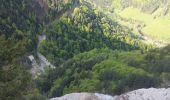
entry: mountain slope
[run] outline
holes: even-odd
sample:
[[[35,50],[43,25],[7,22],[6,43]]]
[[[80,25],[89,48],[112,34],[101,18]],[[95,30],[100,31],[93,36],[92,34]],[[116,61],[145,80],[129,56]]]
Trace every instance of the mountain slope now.
[[[68,93],[77,92],[95,92],[114,95],[115,94],[119,94],[127,92],[136,89],[154,87],[168,87],[169,83],[170,76],[169,61],[170,60],[169,55],[170,50],[168,45],[168,47],[161,49],[152,50],[147,53],[143,53],[140,51],[123,52],[110,50],[111,49],[95,49],[88,52],[81,53],[66,61],[62,64],[54,69],[47,71],[47,74],[43,74],[43,75],[39,77],[38,82],[39,89],[47,93],[49,97],[54,97],[63,95]]]
[[[148,39],[153,41],[162,46],[164,46],[168,44],[170,40],[169,25],[170,27],[170,4],[169,0],[108,0],[110,1],[104,0],[96,0],[94,1],[90,0],[86,0],[92,2],[100,9],[108,14],[112,18],[117,19],[119,24],[129,27],[132,31],[132,32],[140,36],[143,35],[148,38]],[[138,32],[138,28],[142,29],[141,30],[141,32]],[[150,41],[147,42],[150,43]],[[142,31],[142,35],[141,33]]]
[[[169,62],[168,64],[169,57],[164,55],[164,49],[168,55],[169,49],[169,45],[165,48],[152,50],[153,45],[148,45],[142,42],[140,37],[137,35],[135,35],[131,29],[118,23],[119,19],[113,19],[109,17],[109,15],[96,7],[93,3],[85,1],[81,1],[79,5],[72,10],[66,11],[60,19],[53,22],[49,27],[46,32],[47,40],[42,42],[39,48],[40,52],[47,57],[47,59],[53,63],[56,67],[56,69],[50,70],[50,69],[44,74],[38,78],[37,82],[39,90],[43,93],[45,93],[50,97],[61,96],[61,95],[77,91],[80,92],[96,92],[112,94],[120,94],[132,90],[142,88],[157,87],[161,86],[166,87],[169,82],[168,80],[169,78]]]
[[[146,50],[152,47],[141,42],[139,38],[132,35],[131,36],[131,31],[125,27],[120,26],[115,20],[110,19],[104,14],[97,9],[93,7],[90,3],[86,2],[82,2],[79,6],[74,9],[74,11],[70,11],[64,14],[59,20],[55,21],[47,31],[46,34],[48,39],[41,44],[39,49],[41,53],[47,57],[50,61],[57,65],[61,63],[65,60],[69,58],[74,56],[74,54],[82,53],[82,52],[91,50],[95,48],[100,48],[107,47],[112,49],[114,50],[116,49],[129,51],[128,50],[140,49],[144,49]]]
[[[40,7],[38,3],[33,0],[0,0],[0,52],[0,99],[5,100],[15,100],[24,99],[24,95],[26,95],[30,93],[27,91],[33,91],[34,86],[31,81],[31,75],[26,71],[30,66],[29,67],[25,65],[26,61],[25,63],[27,53],[33,52],[35,50],[37,42],[37,38],[36,38],[38,33],[41,32],[43,25],[43,21],[45,17],[44,9]]]
[[[0,80],[0,99],[7,100],[43,100],[47,98],[59,96],[73,92],[95,92],[111,94],[111,95],[124,93],[136,89],[154,87],[166,87],[169,85],[170,73],[169,53],[170,51],[169,46],[162,48],[155,48],[155,44],[168,44],[169,33],[169,3],[167,0],[163,0],[156,2],[158,0],[93,0],[17,0],[0,0]],[[33,69],[33,71],[36,77],[30,74],[30,71],[37,61],[36,67],[44,63],[41,74]],[[40,36],[45,36],[41,41]],[[153,37],[157,34],[158,38]],[[160,40],[164,40],[161,43]],[[51,65],[53,69],[50,68]]]

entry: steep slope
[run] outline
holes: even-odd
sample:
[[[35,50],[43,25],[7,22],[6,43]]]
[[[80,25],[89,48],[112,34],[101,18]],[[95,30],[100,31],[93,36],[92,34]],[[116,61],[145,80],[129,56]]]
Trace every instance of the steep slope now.
[[[38,35],[42,33],[43,32],[50,21],[54,20],[56,14],[59,14],[62,9],[71,8],[72,4],[72,2],[66,2],[62,5],[60,5],[62,1],[59,1],[54,5],[58,7],[65,5],[59,10],[54,10],[56,9],[50,7],[48,2],[44,0],[0,0],[0,49],[0,75],[0,85],[1,83],[0,90],[0,99],[7,100],[18,100],[22,99],[23,100],[28,98],[29,100],[31,99],[36,100],[33,98],[36,98],[42,100],[46,98],[41,98],[39,91],[36,90],[36,87],[32,78],[28,71],[29,71],[34,63],[30,64],[32,63],[27,59],[29,58],[34,62],[37,57],[36,57],[38,42]],[[42,55],[38,54],[42,57],[41,58],[45,59]],[[33,94],[29,93],[33,91]]]
[[[167,48],[159,49],[150,50],[152,46],[146,44],[141,41],[142,39],[136,35],[127,27],[125,27],[118,23],[117,19],[110,18],[108,14],[100,10],[89,1],[81,1],[79,5],[72,10],[66,11],[60,18],[60,19],[53,22],[46,31],[46,41],[41,42],[39,49],[42,54],[51,62],[56,66],[56,69],[51,70],[49,69],[38,78],[37,83],[39,89],[42,93],[46,93],[50,97],[61,96],[61,95],[73,92],[96,92],[112,94],[119,94],[136,89],[143,88],[155,87],[159,86],[166,87],[169,83],[168,78],[169,80],[169,61],[168,63],[169,57],[164,55],[164,49],[168,55],[169,49],[169,45]],[[111,51],[116,50],[118,51]]]
[[[167,28],[169,24],[169,4],[166,0],[158,2],[149,0],[129,0],[127,3],[127,0],[94,0],[93,2],[89,0],[10,0],[0,0],[0,80],[0,99],[7,100],[43,100],[47,97],[54,97],[73,92],[95,92],[111,94],[111,95],[124,93],[136,89],[154,87],[166,87],[169,85],[170,73],[170,66],[169,46],[158,49],[153,49],[153,45],[144,43],[143,41],[150,40],[153,44],[158,43],[151,36],[146,34],[152,32],[145,32],[151,24],[149,23],[156,21],[157,25],[151,30],[161,32],[156,28],[161,26],[164,32],[161,39],[166,38],[165,40],[169,38]],[[33,65],[45,71],[33,79],[31,74],[28,72]],[[150,21],[141,18],[137,15],[147,16]],[[129,14],[127,14],[127,11],[135,12],[137,16]],[[39,73],[33,69],[30,70],[35,74]],[[50,66],[55,69],[51,69],[45,68],[46,66]],[[156,6],[149,8],[155,2]],[[146,12],[145,6],[150,9]],[[144,36],[149,39],[144,40]]]
[[[134,1],[136,0],[132,0],[132,2],[126,5],[123,10],[119,11],[121,12],[118,11],[118,14],[123,20],[120,21],[122,24],[130,26],[134,31],[136,33],[140,35],[143,35],[150,39],[158,44],[163,46],[168,44],[170,40],[170,36],[169,29],[170,21],[169,17],[170,13],[170,4],[169,0],[146,0],[135,2]],[[138,28],[142,29],[141,30],[139,33]]]
[[[158,46],[158,47],[167,45],[169,43],[170,39],[169,27],[170,25],[170,4],[169,0],[108,0],[110,1],[104,0],[96,0],[94,1],[90,0],[86,0],[92,2],[101,10],[108,14],[112,18],[117,19],[118,23],[119,23],[130,28],[134,34],[136,34],[140,36],[148,43],[154,44],[154,45]],[[137,30],[140,28],[140,31]]]
[[[5,100],[24,100],[24,96],[29,94],[30,91],[36,93],[32,95],[39,95],[37,91],[34,90],[35,86],[36,85],[32,82],[31,75],[27,72],[29,71],[26,70],[31,68],[30,64],[27,59],[27,55],[29,54],[33,54],[36,49],[37,45],[37,40],[38,33],[40,33],[41,32],[43,27],[44,27],[43,23],[45,23],[46,15],[46,11],[39,4],[39,3],[34,0],[0,0],[0,85],[0,99]]]
[[[68,93],[81,92],[95,92],[114,95],[117,94],[121,94],[135,89],[155,87],[168,87],[170,83],[169,78],[170,80],[169,56],[170,48],[169,50],[170,45],[168,47],[161,49],[152,50],[146,53],[142,53],[141,51],[137,51],[125,52],[115,51],[108,49],[95,49],[88,52],[81,53],[66,61],[55,69],[47,71],[47,74],[40,76],[37,82],[39,89],[48,94],[49,97],[54,97],[63,95]]]
[[[96,6],[103,8],[105,9],[103,10],[108,10],[108,9],[105,8],[109,8],[110,11],[112,9],[121,9],[119,10],[124,9],[130,7],[138,8],[139,9],[143,12],[150,13],[152,14],[153,13],[160,8],[164,7],[167,8],[163,10],[164,14],[165,15],[169,8],[169,2],[170,4],[169,0],[87,0],[85,1],[90,1],[96,4]]]
[[[123,27],[113,20],[108,18],[107,16],[94,7],[90,3],[86,2],[82,2],[79,6],[74,9],[74,11],[71,10],[63,15],[59,20],[55,21],[47,31],[46,33],[47,37],[46,41],[42,42],[39,49],[41,53],[47,57],[50,61],[57,65],[61,63],[67,59],[74,56],[74,54],[82,53],[82,52],[91,50],[95,48],[100,48],[107,47],[113,49],[126,50],[143,49],[147,49],[151,47],[152,47],[141,42],[139,38],[132,35],[130,30],[125,27]]]

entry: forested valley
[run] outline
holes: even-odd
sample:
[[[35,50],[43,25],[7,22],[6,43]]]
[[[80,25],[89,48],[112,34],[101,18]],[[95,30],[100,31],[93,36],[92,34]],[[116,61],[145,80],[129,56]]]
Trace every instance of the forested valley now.
[[[147,21],[138,19],[134,19],[123,10],[127,8],[131,10],[130,6],[134,7],[134,12],[140,8],[142,13],[153,14],[156,19],[151,20],[156,21],[162,25],[165,18],[165,21],[169,21],[170,7],[168,0],[161,0],[153,6],[149,6],[156,2],[156,0],[107,0],[44,0],[0,0],[0,99],[5,100],[45,100],[49,98],[62,96],[69,93],[78,92],[100,93],[112,95],[117,95],[137,89],[154,87],[157,88],[163,87],[164,89],[170,85],[170,49],[168,32],[168,28],[164,30],[166,34],[156,35],[152,33],[151,29],[153,29]],[[51,63],[55,66],[55,68],[51,68],[47,65],[40,74],[33,75],[29,72],[33,67],[32,62],[28,60],[29,55],[33,55],[38,64],[40,61],[37,52],[42,54]],[[46,38],[40,43],[38,38],[43,34]],[[166,9],[161,7],[166,4]],[[137,28],[141,28],[142,33]],[[144,6],[140,6],[141,2]],[[143,7],[147,7],[148,11]],[[164,25],[170,24],[168,22]],[[158,32],[162,32],[159,29]]]

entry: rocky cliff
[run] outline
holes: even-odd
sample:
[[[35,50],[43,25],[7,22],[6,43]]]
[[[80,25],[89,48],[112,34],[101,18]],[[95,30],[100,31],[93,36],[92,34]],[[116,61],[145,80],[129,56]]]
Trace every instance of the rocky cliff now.
[[[155,89],[157,88],[150,88],[148,89],[140,89],[130,92],[123,94],[119,96],[111,96],[102,94],[94,93],[74,93],[68,94],[64,96],[50,99],[51,100],[170,100],[170,88],[164,89],[166,88]]]

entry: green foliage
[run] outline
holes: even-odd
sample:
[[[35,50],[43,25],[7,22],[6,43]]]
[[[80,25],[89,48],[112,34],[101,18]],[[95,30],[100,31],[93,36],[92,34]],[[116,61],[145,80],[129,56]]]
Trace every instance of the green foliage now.
[[[79,8],[75,8],[74,11],[73,15],[74,14],[75,15],[79,14],[80,10]]]
[[[92,4],[96,5],[98,9],[99,9],[105,13],[106,15],[111,17],[112,18],[117,20],[118,22],[119,23],[128,28],[132,29],[133,33],[137,33],[139,35],[140,32],[138,32],[136,26],[140,25],[142,26],[141,29],[145,36],[149,37],[149,38],[159,42],[163,46],[170,42],[169,37],[170,37],[168,33],[170,30],[169,26],[168,28],[170,22],[169,18],[170,12],[170,4],[169,0],[89,0],[87,1],[92,1]]]
[[[24,100],[46,100],[48,99],[44,96],[40,94],[38,90],[34,90],[32,91],[26,95],[24,96]]]
[[[170,78],[169,71],[170,73],[170,52],[170,46],[160,49],[151,50],[147,52],[148,49],[153,48],[143,43],[139,39],[132,35],[133,34],[129,28],[121,26],[116,20],[111,19],[102,12],[97,9],[96,5],[92,6],[92,4],[83,0],[79,1],[80,0],[49,0],[45,1],[49,8],[48,17],[43,9],[35,1],[19,0],[1,0],[0,8],[0,26],[2,27],[0,30],[0,67],[0,92],[0,98],[4,100],[46,100],[45,94],[49,97],[54,97],[73,92],[95,92],[111,94],[120,94],[132,90],[140,88],[145,88],[159,86],[167,86]],[[37,79],[32,80],[30,75],[22,65],[22,59],[28,53],[36,51],[37,45],[37,34],[41,32],[44,25],[43,24],[54,19],[60,18],[52,23],[47,25],[46,34],[47,40],[42,42],[38,50],[49,59],[56,67],[55,69],[46,69]],[[114,2],[111,0],[99,0],[99,6],[106,6],[104,10],[114,11],[115,8],[121,9],[130,5],[137,6],[141,3],[150,5],[154,2],[148,3],[144,0],[131,0],[127,3],[123,2],[127,0],[115,0]],[[157,4],[150,7],[152,13],[157,8]],[[43,13],[44,17],[36,11]],[[113,5],[115,3],[123,3],[121,4]],[[146,11],[141,7],[142,11]],[[111,8],[107,9],[109,5]]]
[[[147,48],[147,46],[141,43],[140,42],[139,40],[135,38],[130,35],[131,34],[129,30],[126,30],[117,23],[114,21],[106,17],[106,16],[95,9],[89,4],[85,2],[80,5],[81,6],[75,8],[73,13],[71,14],[73,15],[62,16],[59,21],[55,21],[53,25],[47,31],[47,40],[45,41],[41,44],[39,49],[41,53],[45,55],[50,61],[57,65],[61,64],[62,63],[67,59],[72,57],[76,54],[91,50],[95,48],[103,48],[105,47],[110,48],[114,50],[116,49],[130,51],[128,50],[143,49],[142,45]]]
[[[169,78],[169,72],[168,68],[169,62],[169,58],[170,50],[168,45],[167,47],[160,49],[148,52],[145,54],[141,54],[141,52],[139,51],[126,52],[122,51],[123,52],[117,51],[113,51],[110,49],[95,49],[88,52],[81,53],[76,55],[59,66],[58,66],[56,70],[48,71],[46,76],[42,76],[41,78],[45,78],[48,83],[49,81],[51,87],[47,89],[49,90],[44,90],[49,94],[49,98],[50,97],[60,96],[68,93],[77,92],[95,92],[111,94],[119,94],[130,91],[136,89],[142,88],[146,88],[160,86],[166,86]],[[60,74],[54,74],[56,75],[52,79],[47,76],[53,76],[53,72],[57,72],[60,71]],[[44,85],[42,86],[48,86],[46,85],[48,84]],[[133,64],[132,62],[133,59]],[[162,70],[165,69],[167,70]]]
[[[34,50],[35,47],[36,49],[36,41],[37,41],[36,37],[36,33],[38,33],[41,31],[42,23],[38,17],[38,14],[36,17],[35,11],[32,11],[31,5],[25,0],[22,1],[18,0],[14,0],[10,1],[6,0],[2,0],[0,6],[1,7],[0,12],[1,12],[0,19],[1,26],[0,35],[1,38],[6,38],[2,41],[10,41],[16,45],[10,45],[10,42],[8,48],[4,49],[6,50],[14,48],[17,50],[21,49],[22,52],[29,52]],[[34,3],[36,2],[30,1],[30,3]],[[0,45],[4,45],[5,44],[0,44]],[[6,8],[7,7],[9,8]]]
[[[29,84],[31,80],[30,78],[30,74],[22,69],[21,67],[12,65],[10,66],[5,67],[7,68],[0,68],[0,98],[3,100],[17,100],[23,98],[23,94],[26,94],[27,90],[30,87],[27,87],[31,84]]]
[[[30,52],[29,53],[34,51],[36,47],[37,43],[37,33],[41,32],[42,24],[42,23],[39,18],[38,14],[36,14],[36,10],[32,10],[34,9],[32,5],[32,4],[37,5],[35,9],[41,10],[35,1],[29,0],[30,1],[24,0],[1,0],[0,7],[0,59],[0,99],[5,100],[24,100],[24,95],[26,95],[30,89],[35,88],[30,86],[34,83],[32,83],[31,76],[26,70],[24,65],[22,65],[22,59],[25,58],[26,53]]]
[[[152,14],[145,13],[141,11],[139,10],[141,9],[130,7],[129,7],[123,10],[119,13],[117,14],[120,15],[122,17],[122,21],[125,23],[127,22],[129,23],[125,26],[133,25],[132,27],[135,31],[137,25],[141,25],[142,26],[142,30],[144,34],[145,35],[155,40],[169,41],[169,36],[168,32],[170,31],[168,26],[170,22],[168,19],[167,15],[162,15],[162,16],[160,15],[159,17],[159,13],[163,12],[160,10],[165,9],[167,8],[160,8]],[[143,26],[144,23],[144,28]]]

